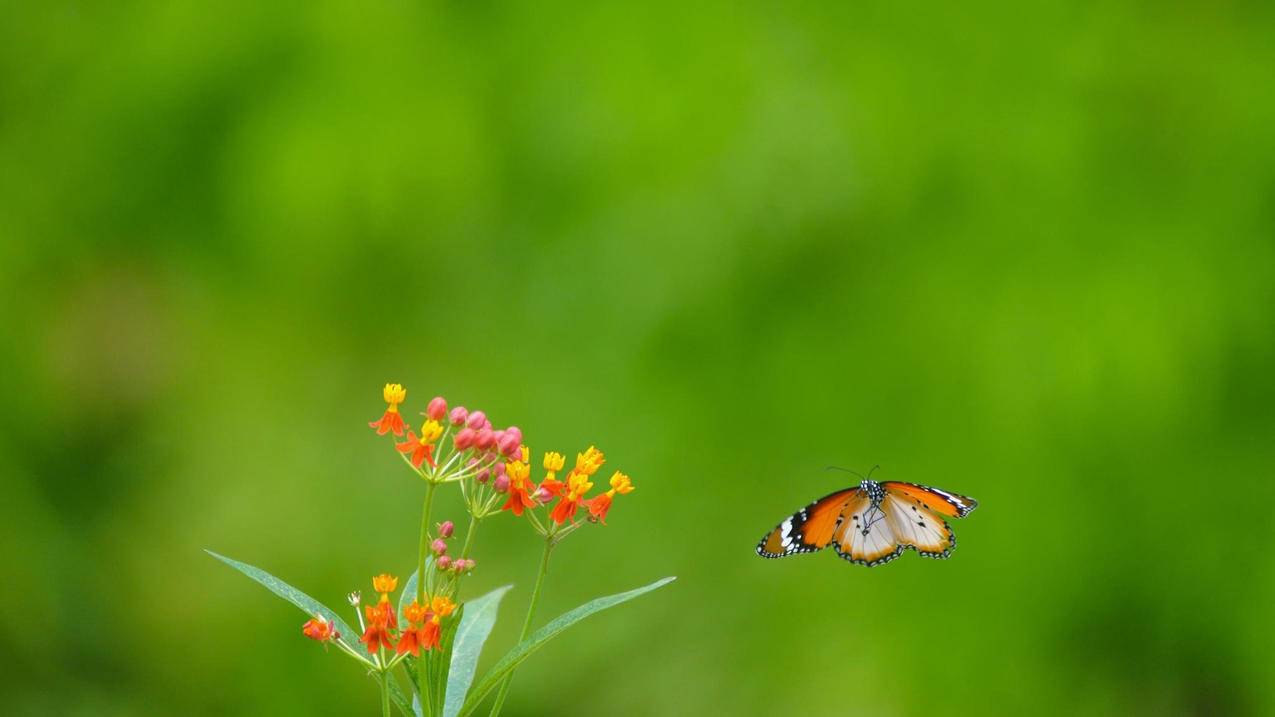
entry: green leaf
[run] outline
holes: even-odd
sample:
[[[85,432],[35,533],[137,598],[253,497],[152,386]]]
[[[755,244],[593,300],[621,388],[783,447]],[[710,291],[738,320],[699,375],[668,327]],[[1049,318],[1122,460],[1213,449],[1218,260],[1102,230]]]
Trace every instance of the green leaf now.
[[[293,604],[309,615],[321,615],[334,624],[343,642],[357,652],[361,646],[358,640],[359,633],[353,630],[333,611],[294,587],[265,571],[250,565],[226,557],[209,550],[205,550],[208,554],[230,566],[262,585],[275,594]]]
[[[500,601],[512,586],[504,586],[465,603],[464,610],[453,644],[443,717],[455,717],[459,713],[472,682],[482,648],[494,626]]]
[[[407,696],[402,690],[396,679],[395,680],[391,673],[389,681],[390,697],[392,702],[405,717],[414,717],[413,706],[408,700]]]
[[[482,679],[472,690],[457,716],[462,717],[473,712],[489,692],[495,689],[504,678],[545,643],[576,623],[592,614],[628,601],[659,588],[673,581],[676,577],[667,577],[648,585],[626,592],[598,598],[565,613],[535,632],[528,638],[511,649]]]

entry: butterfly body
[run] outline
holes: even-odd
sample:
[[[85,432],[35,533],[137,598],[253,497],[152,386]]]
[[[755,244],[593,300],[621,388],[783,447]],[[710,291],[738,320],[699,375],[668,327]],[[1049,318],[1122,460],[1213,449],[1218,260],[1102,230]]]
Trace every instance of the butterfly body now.
[[[936,488],[896,481],[880,482],[865,479],[856,487],[842,490],[824,497],[799,510],[762,538],[755,549],[761,557],[778,558],[800,553],[816,552],[832,544],[842,558],[854,563],[871,567],[897,559],[906,549],[914,549],[923,557],[942,559],[948,558],[956,543],[955,536],[944,517],[962,518],[979,505],[973,499]]]

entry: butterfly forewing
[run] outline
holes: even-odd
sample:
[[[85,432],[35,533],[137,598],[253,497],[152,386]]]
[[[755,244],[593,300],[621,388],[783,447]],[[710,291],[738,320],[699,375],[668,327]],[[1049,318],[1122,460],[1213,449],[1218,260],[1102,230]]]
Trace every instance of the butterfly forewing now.
[[[918,502],[937,514],[954,518],[963,518],[978,506],[978,502],[971,498],[939,489],[912,483],[896,481],[887,481],[880,484],[885,491],[911,501]]]
[[[761,539],[755,550],[763,557],[774,558],[821,550],[831,542],[851,502],[867,503],[859,487],[836,492],[820,499],[801,509],[782,522]]]

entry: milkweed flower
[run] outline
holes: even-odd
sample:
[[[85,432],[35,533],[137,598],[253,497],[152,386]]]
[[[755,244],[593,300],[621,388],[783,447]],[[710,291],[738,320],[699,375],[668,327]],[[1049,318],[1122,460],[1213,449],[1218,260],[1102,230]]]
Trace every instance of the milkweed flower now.
[[[387,383],[383,389],[383,397],[388,406],[382,417],[377,421],[370,422],[369,427],[376,428],[379,436],[391,431],[397,436],[401,436],[404,432],[404,424],[397,407],[406,399],[406,390],[399,384],[393,384]]]
[[[365,644],[369,653],[374,654],[382,647],[389,649],[394,648],[394,640],[391,632],[392,628],[390,621],[393,611],[392,606],[388,611],[380,606],[365,606],[365,612],[367,620],[365,631],[359,640]],[[387,607],[389,603],[384,603]]]
[[[561,498],[550,514],[550,519],[559,524],[573,518],[584,495],[594,484],[588,480],[605,462],[605,455],[594,446],[590,446],[585,452],[577,454],[576,466],[569,473],[561,494]]]
[[[445,596],[438,596],[433,598],[430,607],[430,616],[423,628],[421,636],[422,647],[427,650],[438,647],[441,635],[441,619],[450,615],[454,610],[456,606],[452,600]]]
[[[605,523],[605,518],[611,506],[614,495],[618,494],[626,494],[634,490],[631,479],[626,475],[618,471],[610,479],[611,490],[585,502],[590,514],[591,518]]]
[[[529,466],[524,461],[512,461],[506,464],[505,476],[498,477],[497,481],[507,477],[509,497],[501,510],[511,510],[515,516],[521,516],[524,510],[528,508],[535,508],[537,504],[529,495],[529,489],[531,485],[529,477]]]
[[[410,460],[413,466],[419,469],[425,461],[432,467],[437,467],[433,456],[434,444],[443,433],[442,427],[437,420],[429,419],[422,426],[420,439],[409,429],[407,441],[396,444],[397,449],[402,453],[406,454],[411,453]]]
[[[426,410],[426,415],[431,419],[437,421],[441,421],[447,413],[447,404],[445,399],[441,396],[437,396],[430,401]]]
[[[368,607],[368,611],[375,610],[382,614],[384,623],[390,628],[397,628],[397,616],[389,597],[389,593],[393,592],[397,587],[398,577],[387,574],[381,574],[373,578],[373,589],[381,595],[376,607]]]
[[[303,626],[302,631],[305,636],[322,643],[340,638],[340,633],[334,629],[333,623],[320,614],[316,613],[314,618],[307,621]]]
[[[420,605],[414,600],[410,605],[404,608],[404,617],[408,625],[401,635],[396,648],[398,654],[410,653],[414,656],[419,657],[423,642],[424,634],[423,628],[430,615],[428,608]]]

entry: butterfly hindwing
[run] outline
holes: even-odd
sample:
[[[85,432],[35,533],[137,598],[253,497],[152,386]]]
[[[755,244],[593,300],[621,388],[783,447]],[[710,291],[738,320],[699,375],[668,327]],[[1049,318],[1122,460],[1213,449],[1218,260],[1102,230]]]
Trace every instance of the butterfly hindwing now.
[[[851,488],[828,495],[799,510],[768,533],[757,545],[756,552],[763,557],[777,558],[795,554],[813,552],[823,549],[831,542],[841,523],[848,505],[857,499],[867,504],[859,488]]]
[[[867,496],[863,495],[857,500],[851,502],[846,509],[846,518],[842,523],[836,539],[837,553],[844,559],[853,563],[870,567],[890,562],[902,554],[904,547],[899,544],[884,510],[873,507]]]
[[[949,525],[918,500],[901,497],[894,493],[888,492],[882,506],[893,531],[897,542],[902,546],[917,550],[922,557],[946,559],[956,543],[954,534]]]

